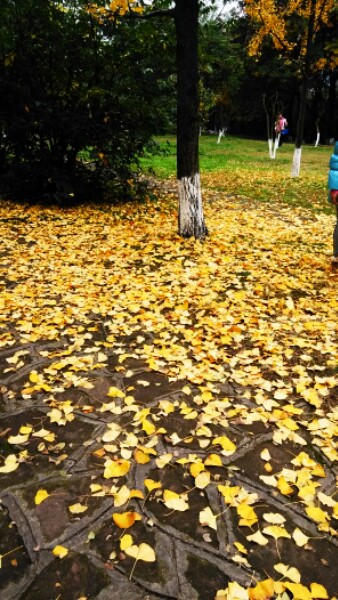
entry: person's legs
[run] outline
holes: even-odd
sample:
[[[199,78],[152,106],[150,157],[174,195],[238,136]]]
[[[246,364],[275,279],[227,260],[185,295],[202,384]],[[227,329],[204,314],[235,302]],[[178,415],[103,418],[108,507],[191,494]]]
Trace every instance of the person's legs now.
[[[336,258],[338,263],[338,206],[336,206],[337,218],[333,233],[333,254],[334,258]]]

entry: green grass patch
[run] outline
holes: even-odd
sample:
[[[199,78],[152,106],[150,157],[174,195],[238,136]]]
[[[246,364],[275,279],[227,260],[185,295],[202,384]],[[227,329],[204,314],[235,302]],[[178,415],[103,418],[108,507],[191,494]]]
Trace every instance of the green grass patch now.
[[[332,153],[332,146],[315,146],[304,145],[302,151],[301,173],[298,178],[291,178],[291,167],[294,148],[293,143],[285,143],[277,151],[276,159],[270,160],[267,141],[245,139],[229,136],[222,138],[220,144],[217,144],[217,136],[204,135],[200,137],[200,168],[203,187],[249,197],[265,202],[278,201],[296,206],[303,206],[317,211],[332,212],[332,208],[327,201],[327,181],[329,160]],[[176,139],[172,136],[156,138],[162,153],[158,155],[146,155],[140,163],[145,172],[152,172],[159,178],[175,177],[176,169]]]

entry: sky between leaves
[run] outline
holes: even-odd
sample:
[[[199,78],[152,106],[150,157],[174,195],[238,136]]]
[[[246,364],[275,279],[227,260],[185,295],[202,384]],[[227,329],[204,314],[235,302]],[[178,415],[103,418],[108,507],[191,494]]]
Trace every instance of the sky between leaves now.
[[[176,234],[176,210],[173,196],[147,204],[62,210],[0,204],[0,222],[4,289],[1,296],[2,329],[1,346],[8,349],[5,376],[28,364],[29,352],[27,344],[64,339],[68,341],[60,350],[40,350],[45,362],[40,372],[32,368],[21,388],[21,396],[28,401],[39,397],[46,403],[49,422],[65,427],[81,412],[108,413],[111,417],[95,455],[102,462],[101,480],[93,481],[88,494],[97,497],[112,496],[114,525],[125,532],[120,541],[120,550],[137,561],[156,562],[156,549],[132,536],[132,527],[143,515],[129,507],[132,498],[146,499],[152,494],[172,512],[190,511],[189,492],[165,488],[159,479],[146,478],[143,489],[130,489],[124,479],[135,464],[155,463],[157,470],[165,470],[176,461],[174,453],[160,451],[163,436],[173,447],[190,438],[197,443],[197,450],[177,460],[194,480],[194,489],[203,490],[216,485],[225,509],[235,508],[239,528],[245,527],[247,541],[262,547],[288,537],[298,548],[306,548],[310,539],[301,529],[287,530],[283,514],[267,512],[257,516],[258,496],[212,472],[236,453],[237,445],[227,429],[234,422],[244,426],[256,423],[272,428],[275,447],[293,442],[300,451],[284,465],[274,465],[267,447],[260,455],[265,474],[259,477],[273,494],[280,494],[299,504],[318,532],[337,537],[338,506],[337,486],[323,489],[328,464],[338,461],[337,310],[337,275],[329,269],[332,218],[272,203],[264,205],[233,199],[211,198],[204,208],[211,235],[204,243],[181,240]],[[127,363],[132,359],[145,363],[150,372],[162,373],[170,382],[181,381],[184,400],[172,402],[161,400],[148,406],[135,401],[133,385],[123,391],[113,384],[97,406],[77,406],[70,401],[57,401],[58,393],[73,388],[90,389],[94,372],[105,366],[111,352],[117,356],[116,372],[130,378],[134,373]],[[298,568],[277,560],[274,573],[247,589],[235,582],[217,593],[217,600],[266,600],[270,598],[301,600],[330,597],[321,583],[304,586]],[[29,457],[30,440],[41,438],[41,450],[59,441],[46,422],[39,428],[29,423],[5,436],[13,452],[1,458],[0,473],[16,471]],[[208,506],[199,512],[199,523],[208,531],[217,529],[219,518]],[[235,550],[237,564],[251,565],[242,537]],[[175,413],[185,426],[168,433],[165,422]],[[241,391],[241,398],[230,398],[222,393],[222,385],[229,383]],[[320,465],[308,452],[308,437],[327,462]],[[70,513],[79,515],[88,509],[80,500],[69,506]],[[49,498],[48,489],[40,489],[34,498],[37,505]],[[104,328],[105,338],[95,342],[95,322]],[[121,425],[120,414],[132,415],[129,431]],[[53,553],[60,558],[67,554],[67,549],[57,545]],[[60,443],[60,462],[68,457]],[[113,550],[110,560],[118,560],[118,554]]]

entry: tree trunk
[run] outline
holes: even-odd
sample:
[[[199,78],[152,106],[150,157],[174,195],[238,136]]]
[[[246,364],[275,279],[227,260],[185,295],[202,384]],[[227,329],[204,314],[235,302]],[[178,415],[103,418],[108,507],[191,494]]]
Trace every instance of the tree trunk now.
[[[291,174],[292,177],[298,177],[300,173],[301,159],[302,147],[304,131],[304,127],[306,111],[306,107],[308,88],[308,79],[309,78],[305,77],[300,87],[299,102],[299,110],[297,122],[295,142],[295,146],[292,165]]]
[[[300,172],[302,145],[303,139],[307,100],[309,85],[311,60],[312,49],[314,42],[314,31],[316,8],[316,0],[310,0],[310,10],[307,34],[306,48],[304,61],[302,82],[300,86],[299,105],[299,111],[296,130],[295,147],[291,172],[291,177],[298,177]]]
[[[338,135],[336,123],[336,115],[337,111],[336,106],[336,88],[337,76],[333,71],[330,75],[329,93],[328,104],[328,112],[327,110],[328,118],[327,134],[330,144],[332,139],[333,141]]]
[[[198,110],[199,105],[198,90],[198,24],[199,0],[177,0],[175,8],[175,19],[177,46],[177,168],[179,208],[178,227],[180,235],[186,238],[193,236],[198,239],[203,238],[207,233],[203,212],[199,167],[199,133]]]

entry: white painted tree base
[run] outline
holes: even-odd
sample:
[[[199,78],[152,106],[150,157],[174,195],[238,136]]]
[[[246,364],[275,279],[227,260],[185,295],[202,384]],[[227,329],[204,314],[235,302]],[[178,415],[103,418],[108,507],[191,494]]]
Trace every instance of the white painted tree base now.
[[[224,128],[220,130],[219,129],[219,133],[217,143],[218,145],[220,142],[222,137],[225,136],[225,130]]]
[[[268,139],[269,155],[270,159],[275,159],[276,157],[277,147],[278,149],[280,138],[280,134],[275,138],[274,142],[272,138]]]
[[[291,174],[292,177],[298,177],[300,173],[301,159],[302,148],[295,148],[294,150]]]
[[[178,197],[179,205],[178,209],[179,219],[179,234],[184,238],[193,237],[197,239],[203,238],[207,233],[207,229],[205,224],[203,212],[200,176],[197,172],[194,176],[178,178]]]

